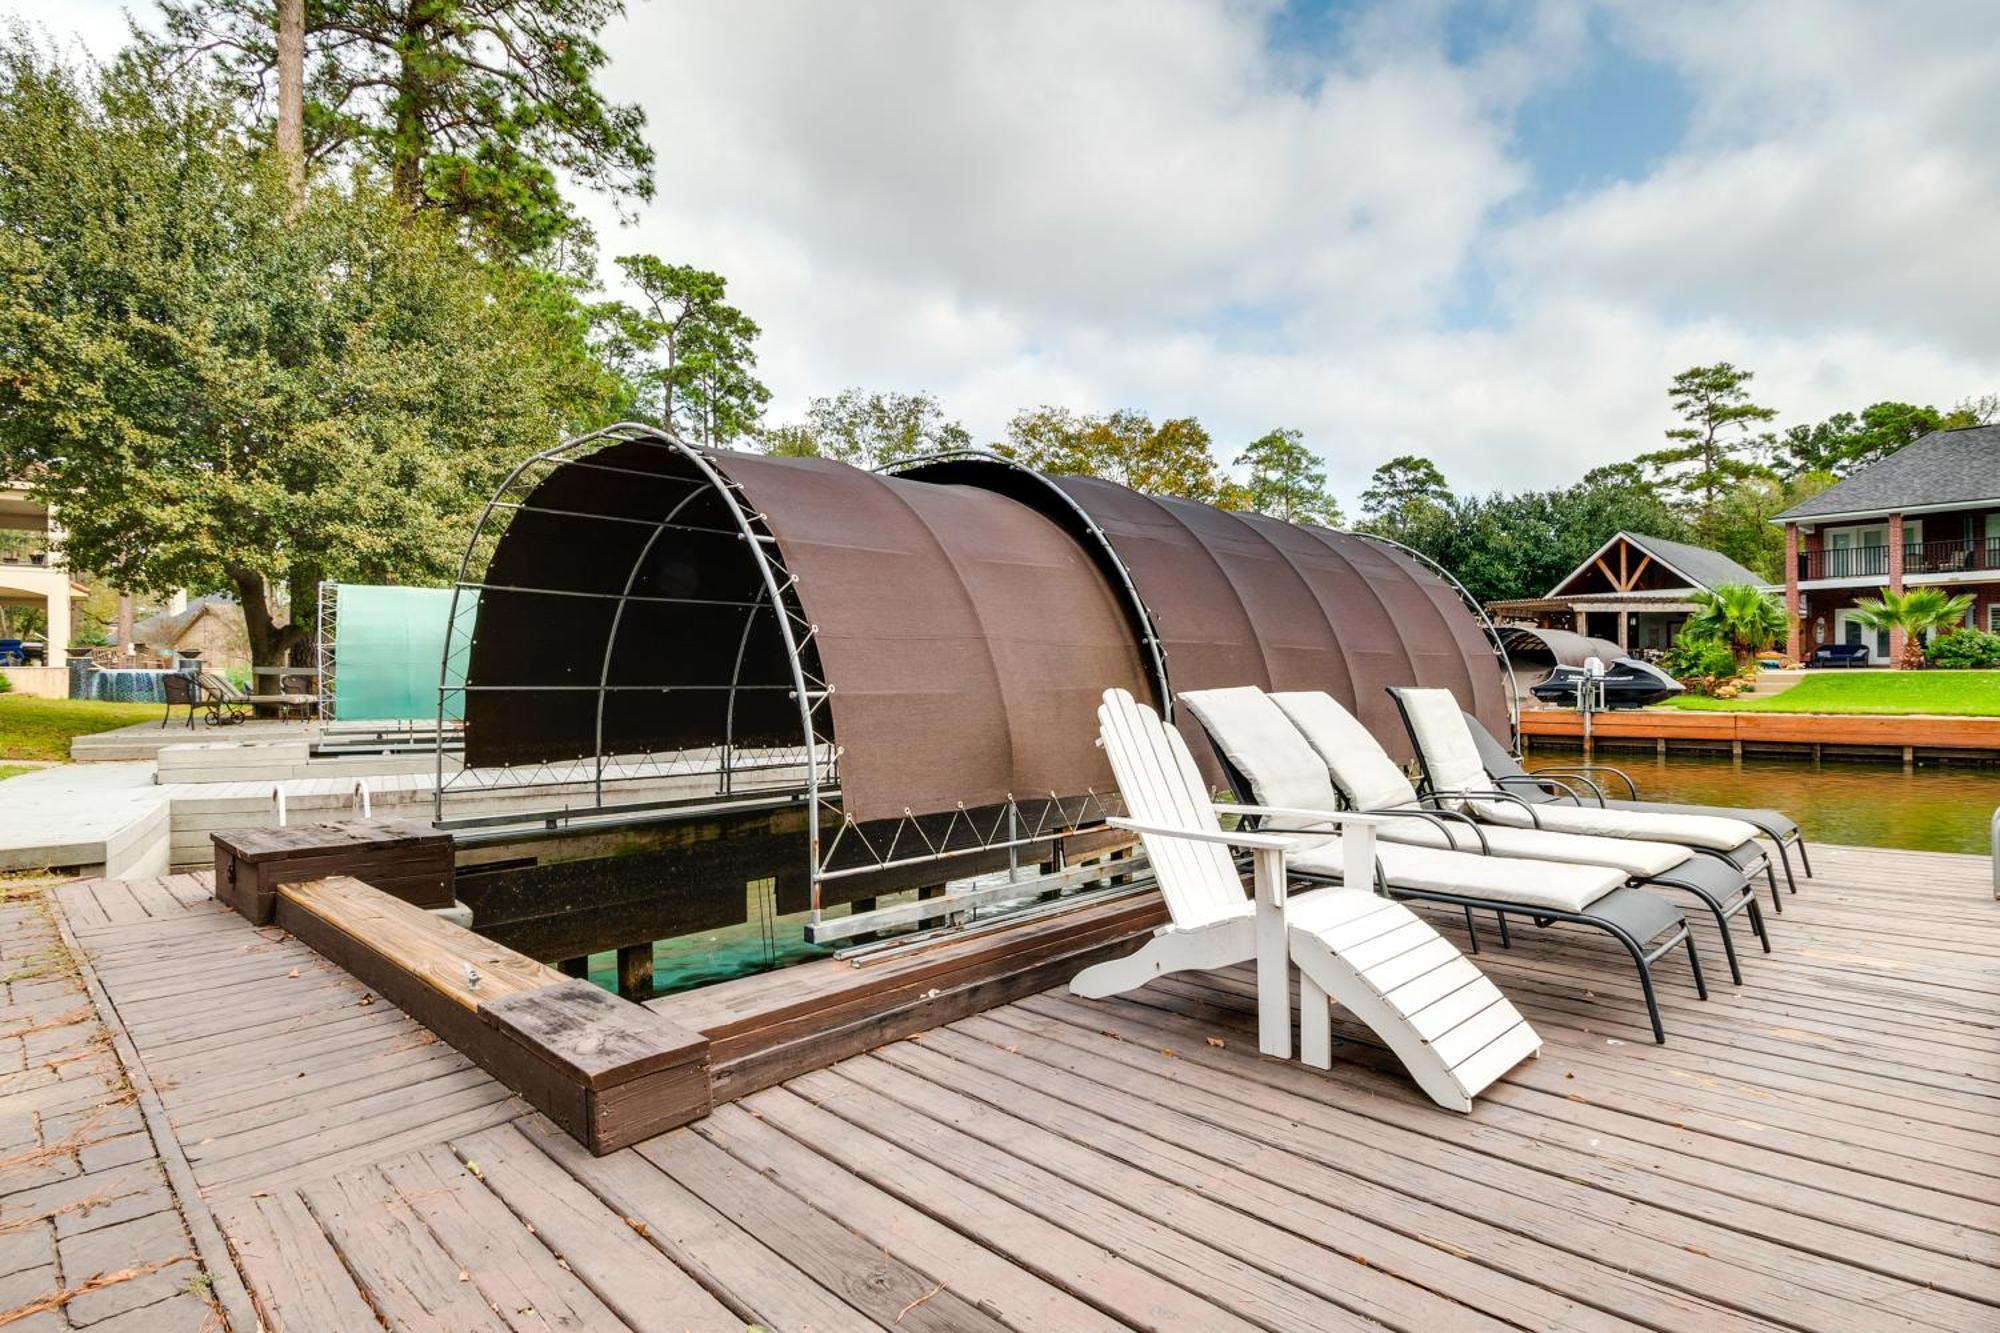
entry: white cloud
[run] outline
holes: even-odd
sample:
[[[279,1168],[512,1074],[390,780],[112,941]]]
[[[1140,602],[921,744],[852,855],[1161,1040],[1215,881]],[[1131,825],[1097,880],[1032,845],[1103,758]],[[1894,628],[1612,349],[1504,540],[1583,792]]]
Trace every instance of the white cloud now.
[[[1663,7],[1640,0],[1546,0],[1525,11],[1474,7],[1502,27],[1471,60],[1446,60],[1449,4],[1384,4],[1345,18],[1337,40],[1306,50],[1272,50],[1270,0],[715,5],[694,0],[645,0],[609,33],[611,93],[644,104],[659,157],[659,199],[628,229],[596,202],[605,257],[642,250],[720,270],[764,330],[761,365],[782,416],[846,385],[931,390],[986,439],[1018,408],[1044,402],[1201,416],[1225,451],[1279,423],[1304,428],[1350,502],[1375,464],[1398,452],[1427,453],[1464,489],[1556,484],[1660,442],[1668,376],[1695,362],[1725,359],[1756,369],[1758,394],[1794,421],[1890,396],[1942,403],[2000,387],[2000,134],[2000,13],[1982,0],[1887,6],[1825,0]],[[1516,108],[1586,68],[1608,39],[1679,72],[1692,105],[1684,139],[1642,175],[1535,207],[1531,145],[1516,138]],[[79,20],[106,29],[112,7],[90,0]],[[1467,301],[1466,275],[1477,273],[1492,297]]]

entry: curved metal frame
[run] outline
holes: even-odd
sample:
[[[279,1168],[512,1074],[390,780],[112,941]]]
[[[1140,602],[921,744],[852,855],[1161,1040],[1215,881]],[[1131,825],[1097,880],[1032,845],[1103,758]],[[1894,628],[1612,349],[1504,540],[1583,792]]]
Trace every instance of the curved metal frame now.
[[[926,465],[955,462],[976,462],[994,464],[1032,480],[1064,507],[1085,529],[1117,577],[1130,611],[1135,613],[1148,666],[1158,693],[1162,720],[1173,721],[1173,697],[1169,687],[1164,652],[1151,610],[1139,593],[1130,572],[1108,536],[1090,513],[1045,475],[997,453],[978,449],[958,449],[939,451],[877,467],[875,472],[896,477]]]
[[[1520,734],[1518,682],[1512,670],[1510,659],[1489,616],[1459,580],[1439,563],[1419,550],[1387,537],[1353,530],[1340,530],[1350,535],[1394,549],[1412,557],[1454,589],[1472,612],[1484,631],[1499,662],[1506,681],[1506,699],[1509,716],[1510,740],[1518,751]]]
[[[694,499],[712,493],[720,497],[730,514],[730,528],[701,530],[734,535],[747,546],[764,590],[755,601],[739,603],[747,612],[744,636],[728,689],[731,735],[724,740],[720,795],[731,792],[734,706],[751,625],[766,605],[772,607],[786,658],[805,753],[808,865],[813,885],[814,915],[818,915],[821,816],[838,784],[821,782],[839,753],[831,734],[821,735],[820,711],[832,689],[805,667],[805,650],[817,631],[790,593],[796,584],[761,516],[746,506],[740,488],[700,451],[666,430],[641,423],[619,423],[536,453],[514,466],[482,510],[463,553],[455,579],[439,685],[438,722],[442,734],[449,697],[471,687],[451,682],[453,660],[469,650],[469,636],[461,630],[463,593],[488,586],[471,578],[472,564],[495,513],[525,507],[509,500],[524,477],[542,467],[590,466],[583,454],[609,443],[641,443],[674,451],[696,471],[700,485],[659,520],[633,520],[653,527],[619,593],[600,668],[593,749],[595,805],[561,812],[565,816],[605,813],[604,697],[609,691],[610,660],[640,566],[663,533],[676,527],[674,520]],[[437,748],[433,817],[442,824],[446,792],[443,744]],[[659,473],[635,473],[655,482],[664,479]],[[611,516],[579,514],[579,519]]]

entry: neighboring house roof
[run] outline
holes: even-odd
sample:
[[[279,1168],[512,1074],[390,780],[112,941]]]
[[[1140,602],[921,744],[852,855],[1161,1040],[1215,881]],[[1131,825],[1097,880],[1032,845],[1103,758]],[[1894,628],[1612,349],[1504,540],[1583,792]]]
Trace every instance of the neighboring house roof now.
[[[1710,589],[1724,584],[1743,583],[1760,586],[1768,582],[1763,577],[1720,552],[1686,543],[1630,532],[1620,534],[1660,562],[1678,571],[1696,586]]]
[[[213,610],[220,611],[234,608],[234,600],[222,594],[211,594],[194,599],[181,612],[161,612],[137,622],[133,628],[133,641],[161,647],[172,647],[187,633],[202,616]]]
[[[1777,516],[1779,522],[1853,513],[1889,512],[1922,507],[2000,501],[2000,424],[1936,431]]]
[[[1658,598],[1679,590],[1689,592],[1735,583],[1768,586],[1769,581],[1720,552],[1685,543],[1621,529],[1576,568],[1559,580],[1548,596],[1573,601],[1592,595],[1604,600],[1635,600],[1649,597]],[[1652,559],[1654,563],[1688,581],[1684,589],[1652,589],[1616,594],[1563,594],[1562,590],[1622,540]]]

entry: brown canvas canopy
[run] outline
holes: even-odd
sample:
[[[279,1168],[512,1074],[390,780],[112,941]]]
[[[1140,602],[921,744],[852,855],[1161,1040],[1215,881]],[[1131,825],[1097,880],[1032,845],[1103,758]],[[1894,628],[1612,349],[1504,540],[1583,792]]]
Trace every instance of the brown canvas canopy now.
[[[1496,730],[1509,721],[1499,665],[1479,623],[1450,586],[1404,553],[1361,537],[1141,494],[1089,477],[1048,479],[995,459],[966,458],[881,476],[834,462],[703,450],[631,434],[600,449],[547,455],[548,472],[495,505],[511,515],[486,568],[465,668],[466,765],[472,769],[607,757],[803,748],[810,732],[837,747],[841,813],[863,823],[1109,792],[1111,778],[1094,743],[1096,700],[1111,685],[1159,705],[1171,691],[1240,684],[1329,691],[1353,708],[1395,755],[1408,750],[1384,687],[1413,684],[1450,687]]]
[[[1040,478],[998,460],[962,459],[907,468],[902,475],[1006,491],[1049,510],[1080,509],[1130,577],[1159,642],[1172,692],[1250,684],[1273,690],[1326,690],[1353,711],[1393,756],[1407,761],[1412,749],[1386,688],[1412,684],[1449,688],[1498,735],[1511,730],[1506,691],[1495,648],[1477,617],[1451,586],[1408,554],[1365,537],[1172,498],[1150,497],[1101,479],[1069,476]],[[1197,725],[1180,717],[1181,730],[1213,779],[1220,777]],[[1025,475],[1040,483],[1040,497],[1020,480]]]
[[[830,461],[701,451],[763,519],[794,582],[787,591],[810,626],[811,675],[825,680],[844,811],[858,822],[1109,790],[1109,771],[1093,743],[1097,695],[1110,684],[1152,695],[1124,611],[1086,552],[1050,519],[999,495],[882,476]],[[804,743],[788,660],[756,567],[720,496],[688,457],[646,441],[626,441],[560,465],[526,497],[497,546],[485,580],[467,673],[466,762],[474,767],[720,746],[796,746]]]

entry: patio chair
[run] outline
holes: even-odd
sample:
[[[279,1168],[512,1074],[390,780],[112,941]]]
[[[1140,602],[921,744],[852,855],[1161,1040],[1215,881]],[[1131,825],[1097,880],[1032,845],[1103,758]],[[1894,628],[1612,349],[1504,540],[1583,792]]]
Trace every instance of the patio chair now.
[[[1540,1038],[1484,974],[1407,907],[1360,887],[1325,888],[1288,896],[1286,856],[1297,839],[1276,834],[1223,830],[1217,813],[1246,811],[1247,807],[1215,807],[1182,738],[1124,690],[1111,689],[1098,710],[1100,736],[1130,816],[1108,822],[1139,834],[1172,918],[1134,954],[1085,969],[1070,983],[1073,993],[1094,999],[1119,994],[1167,973],[1220,968],[1256,959],[1260,1051],[1283,1058],[1291,1055],[1290,964],[1301,971],[1301,1052],[1305,1064],[1331,1067],[1330,1002],[1337,1000],[1380,1037],[1428,1096],[1445,1108],[1469,1112],[1474,1096],[1541,1046]],[[1352,830],[1347,838],[1316,839],[1316,850],[1351,865],[1352,881],[1370,881],[1373,815],[1337,815],[1328,821]],[[1254,899],[1246,899],[1232,852],[1252,853]],[[1299,812],[1257,810],[1277,820]]]
[[[165,711],[161,725],[162,729],[169,724],[176,707],[187,707],[187,726],[192,729],[197,712],[202,714],[205,725],[218,726],[242,722],[248,715],[248,709],[229,699],[214,678],[190,673],[170,672],[161,677]]]
[[[211,673],[200,673],[197,678],[226,705],[243,710],[252,710],[258,706],[271,706],[277,709],[281,717],[290,712],[303,718],[317,701],[314,695],[298,693],[249,694],[238,689],[225,678]],[[243,720],[238,716],[230,720]]]
[[[1682,913],[1660,894],[1629,884],[1629,871],[1618,866],[1491,855],[1487,833],[1468,818],[1443,811],[1393,808],[1370,800],[1384,844],[1378,849],[1384,890],[1394,897],[1445,904],[1463,910],[1475,952],[1479,944],[1474,911],[1490,911],[1500,920],[1503,943],[1510,943],[1506,923],[1510,916],[1526,918],[1541,928],[1560,922],[1601,930],[1612,936],[1633,960],[1656,1042],[1666,1040],[1652,976],[1653,964],[1684,944],[1698,995],[1708,996],[1694,940]],[[1341,806],[1329,768],[1290,720],[1260,690],[1191,692],[1178,697],[1209,731],[1233,788],[1256,802],[1285,802],[1287,808],[1324,814]],[[1330,869],[1323,856],[1309,849],[1291,857],[1291,871],[1304,878],[1326,877]],[[1436,838],[1429,846],[1401,841],[1427,833]],[[1309,817],[1291,827],[1312,827]],[[1468,836],[1463,844],[1453,835],[1461,830]]]
[[[1394,841],[1495,856],[1616,867],[1635,885],[1688,892],[1699,899],[1716,920],[1733,982],[1743,984],[1729,919],[1742,912],[1767,953],[1771,947],[1750,879],[1722,860],[1698,855],[1676,844],[1482,824],[1458,812],[1426,810],[1413,785],[1363,725],[1326,692],[1264,693],[1251,687],[1187,693],[1179,697],[1202,723],[1229,767],[1258,792],[1245,798],[1259,801],[1269,783],[1292,783],[1285,767],[1325,768],[1343,808],[1401,817],[1380,835]],[[1256,739],[1290,726],[1310,748],[1302,750],[1283,737],[1274,745]]]
[[[1812,877],[1808,850],[1797,822],[1782,812],[1771,808],[1743,808],[1641,800],[1637,784],[1625,771],[1609,765],[1583,764],[1552,766],[1530,774],[1515,755],[1470,714],[1464,716],[1490,777],[1502,788],[1536,804],[1572,804],[1671,815],[1698,815],[1737,819],[1757,827],[1777,851],[1789,892],[1798,892],[1789,853],[1796,848],[1805,877]],[[1627,799],[1608,797],[1599,774],[1612,776],[1625,787]]]
[[[1775,907],[1783,911],[1771,860],[1758,844],[1759,829],[1742,819],[1709,815],[1669,814],[1550,802],[1535,802],[1499,783],[1487,768],[1462,709],[1449,689],[1389,688],[1416,750],[1423,785],[1419,793],[1436,806],[1459,810],[1484,823],[1679,844],[1701,854],[1722,859],[1747,877],[1763,872],[1769,882]]]

